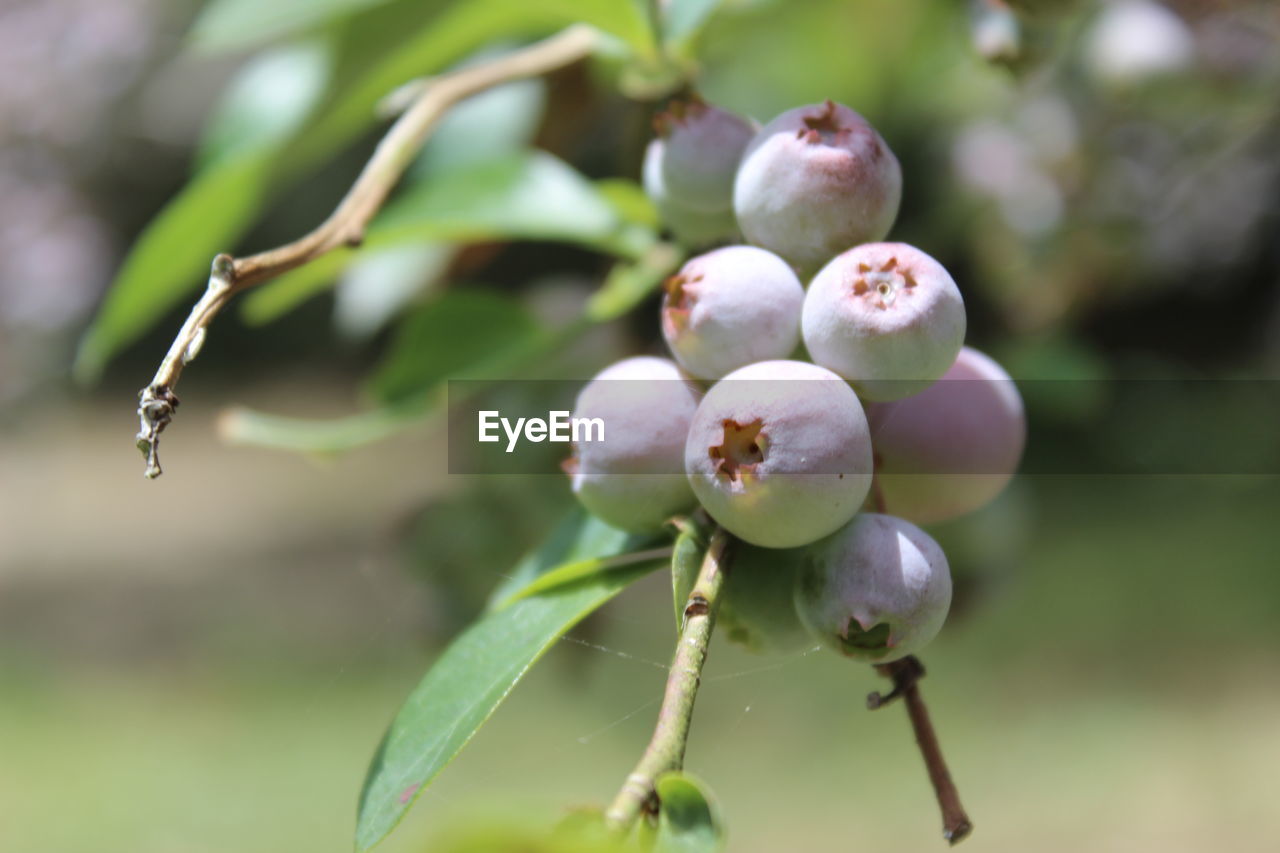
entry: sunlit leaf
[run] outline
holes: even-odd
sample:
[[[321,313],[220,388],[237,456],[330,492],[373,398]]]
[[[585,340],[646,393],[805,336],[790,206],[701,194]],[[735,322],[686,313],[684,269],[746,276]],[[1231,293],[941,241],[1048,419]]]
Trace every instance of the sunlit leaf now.
[[[343,452],[384,439],[422,421],[433,409],[432,400],[416,399],[394,407],[383,407],[349,416],[329,419],[297,418],[266,413],[242,407],[232,408],[223,413],[218,420],[218,434],[222,440],[231,444],[286,450],[307,454],[325,455]]]
[[[389,0],[270,0],[212,0],[205,4],[190,31],[189,38],[194,48],[203,52],[240,50],[317,26],[331,19],[382,4]]]
[[[338,332],[348,339],[364,339],[379,331],[419,295],[440,279],[455,256],[456,248],[448,244],[415,242],[356,253],[353,261],[342,274],[335,291],[334,324]]]
[[[576,505],[555,528],[541,545],[518,562],[490,594],[490,607],[495,607],[508,601],[517,593],[535,580],[560,566],[595,559],[603,559],[638,550],[651,544],[650,538],[631,534],[609,525]]]
[[[702,28],[723,0],[672,0],[664,5],[663,16],[663,37],[668,44],[679,46],[693,39]]]
[[[468,378],[472,368],[479,368],[515,344],[536,334],[539,326],[518,302],[494,292],[465,287],[447,293],[419,308],[402,323],[386,357],[368,385],[372,393],[384,403],[402,402],[450,378]]]
[[[485,240],[559,240],[631,257],[653,243],[653,231],[623,224],[615,209],[592,184],[565,163],[542,151],[516,154],[454,170],[425,179],[407,189],[378,216],[367,231],[363,252],[409,243],[438,242],[464,243]],[[254,323],[270,322],[331,285],[359,253],[341,248],[250,293],[243,305],[246,319]]]
[[[642,257],[632,263],[621,263],[614,266],[602,287],[593,294],[586,307],[586,318],[593,322],[605,322],[624,315],[656,290],[663,280],[675,272],[685,257],[679,248],[669,243],[653,243]]]
[[[95,381],[109,359],[188,295],[206,283],[212,258],[235,242],[245,226],[254,217],[264,194],[273,158],[269,152],[252,152],[224,160],[200,174],[153,219],[129,251],[94,321],[81,341],[73,370],[81,382]]]
[[[218,161],[285,140],[296,130],[319,101],[328,81],[332,59],[330,46],[321,40],[285,46],[262,53],[243,67],[227,87],[206,126],[197,156],[198,168],[203,169]]]
[[[667,773],[657,779],[655,785],[659,801],[658,826],[653,853],[714,853],[723,849],[725,840],[722,823],[713,799],[700,782],[683,773]]]
[[[658,562],[624,569],[602,571],[578,583],[522,598],[505,608],[490,612],[456,638],[437,660],[398,713],[374,757],[360,799],[356,835],[356,848],[363,852],[379,842],[395,827],[418,795],[463,748],[531,666],[559,637],[634,581],[656,568]]]

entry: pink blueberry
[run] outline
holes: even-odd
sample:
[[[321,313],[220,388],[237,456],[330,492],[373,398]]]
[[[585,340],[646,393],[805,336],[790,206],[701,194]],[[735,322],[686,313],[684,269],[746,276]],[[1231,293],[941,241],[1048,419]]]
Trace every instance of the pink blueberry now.
[[[975,349],[965,347],[941,380],[922,392],[893,402],[869,404],[867,410],[876,462],[877,481],[886,510],[917,523],[933,523],[955,518],[983,507],[1001,493],[1016,471],[1026,441],[1026,422],[1022,400],[1012,378],[993,360]]]
[[[891,661],[919,651],[940,631],[950,606],[952,585],[946,557],[935,541],[912,523],[885,514],[863,513],[831,536],[811,546],[795,587],[796,610],[801,621],[818,642],[849,657],[879,663]]]
[[[645,153],[642,178],[645,191],[653,202],[664,225],[682,245],[698,247],[738,238],[738,228],[731,204],[716,208],[701,208],[687,205],[670,197],[662,174],[665,155],[664,140],[656,139],[650,142]]]
[[[656,531],[672,515],[690,509],[695,502],[682,466],[684,444],[701,395],[693,381],[668,359],[635,356],[613,364],[594,377],[579,394],[573,414],[574,419],[599,419],[603,425],[603,440],[588,426],[574,445],[574,456],[564,463],[574,493],[586,509],[615,527],[634,532]]]
[[[767,548],[789,548],[808,544],[838,529],[856,513],[869,491],[872,465],[868,430],[861,403],[848,385],[828,370],[803,362],[779,360],[755,363],[728,374],[708,391],[691,422],[685,453],[685,466],[693,491],[707,512],[724,528],[746,542]]]
[[[936,260],[920,250],[904,243],[873,243],[852,248],[830,261],[811,282],[802,313],[803,339],[813,361],[847,378],[864,399],[880,401],[900,398],[918,392],[942,376],[953,363],[963,343],[966,325],[963,299],[952,277]]]
[[[673,102],[655,118],[655,129],[665,145],[661,165],[661,176],[668,198],[682,205],[699,210],[723,210],[731,207],[734,181],[742,153],[758,129],[748,120],[736,114],[708,104],[695,96]]]
[[[787,358],[800,343],[800,316],[804,298],[803,287],[789,266],[776,255],[752,246],[729,246],[695,257],[666,282],[661,318],[663,334],[677,361],[689,372],[703,379],[717,379],[736,369],[758,361]]]
[[[735,179],[733,203],[738,222],[748,241],[773,251],[804,272],[812,272],[838,253],[854,245],[885,238],[897,214],[901,196],[901,169],[895,156],[875,129],[856,111],[828,100],[824,103],[796,108],[778,115],[755,136],[744,153]]]

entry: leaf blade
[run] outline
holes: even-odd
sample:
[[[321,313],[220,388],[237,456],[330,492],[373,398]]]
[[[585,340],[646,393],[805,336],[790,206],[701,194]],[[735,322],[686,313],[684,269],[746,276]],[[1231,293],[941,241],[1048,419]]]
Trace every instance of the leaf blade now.
[[[724,848],[724,830],[714,800],[701,782],[682,772],[671,772],[659,777],[655,785],[660,804],[657,830],[653,853],[714,853]]]
[[[563,634],[630,584],[657,567],[653,564],[606,572],[575,585],[524,598],[504,609],[490,612],[452,642],[415,689],[392,724],[372,764],[361,796],[355,843],[359,852],[372,848],[396,826],[418,795],[469,741],[528,670]]]

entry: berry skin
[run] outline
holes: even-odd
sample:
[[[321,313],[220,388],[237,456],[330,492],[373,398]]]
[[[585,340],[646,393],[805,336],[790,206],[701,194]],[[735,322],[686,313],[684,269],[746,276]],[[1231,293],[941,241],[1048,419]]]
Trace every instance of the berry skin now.
[[[939,545],[912,523],[892,516],[864,512],[833,535],[811,546],[795,587],[796,610],[802,623],[817,641],[847,657],[883,664],[917,652],[939,632],[949,610],[952,588],[948,563]]]
[[[731,205],[706,209],[688,206],[670,197],[662,175],[665,156],[664,140],[656,139],[650,142],[645,153],[642,178],[645,191],[654,203],[662,221],[680,243],[686,246],[697,247],[737,239],[738,227]]]
[[[732,207],[734,181],[742,153],[757,131],[750,121],[733,113],[707,104],[697,97],[672,102],[666,110],[655,117],[655,127],[664,147],[661,163],[661,176],[668,199],[692,209],[722,211]]]
[[[942,376],[955,360],[963,343],[966,321],[963,299],[953,279],[936,260],[910,245],[899,243],[872,243],[852,248],[830,261],[811,282],[803,307],[802,328],[804,342],[814,362],[848,379],[863,399],[877,401],[894,400],[920,391]]]
[[[738,222],[748,241],[773,251],[804,272],[812,272],[843,250],[862,243],[884,239],[897,215],[901,194],[901,172],[898,160],[878,133],[855,110],[830,102],[791,109],[776,117],[755,136],[744,153],[735,181],[733,203]]]
[[[814,642],[795,613],[793,589],[805,555],[804,549],[763,549],[739,541],[733,547],[730,565],[731,579],[726,585],[717,620],[718,628],[731,641],[756,654],[777,655],[795,654],[814,647]]]
[[[688,261],[677,275],[667,280],[661,315],[663,334],[677,361],[689,372],[703,379],[718,379],[736,369],[758,361],[787,358],[800,343],[800,318],[805,290],[787,263],[766,250],[748,246],[731,246],[712,251]]]
[[[825,369],[797,361],[776,360],[756,363],[730,373],[708,391],[692,420],[685,450],[685,467],[694,492],[705,509],[718,523],[743,541],[766,548],[790,548],[807,544],[835,531],[854,515],[869,491],[872,467],[869,434],[861,404],[847,384]]]
[[[604,441],[576,441],[575,456],[566,461],[565,470],[570,474],[572,491],[587,510],[612,525],[631,532],[656,532],[669,517],[692,507],[695,501],[686,478],[680,472],[685,441],[700,395],[693,382],[670,360],[652,357],[634,357],[615,363],[598,374],[579,392],[573,418],[600,418],[604,423]]]
[[[1023,402],[1010,376],[993,360],[975,349],[965,347],[942,379],[922,392],[894,402],[869,404],[867,411],[876,461],[877,480],[886,510],[922,525],[949,520],[979,509],[993,500],[1009,483],[1021,457],[1027,435]]]

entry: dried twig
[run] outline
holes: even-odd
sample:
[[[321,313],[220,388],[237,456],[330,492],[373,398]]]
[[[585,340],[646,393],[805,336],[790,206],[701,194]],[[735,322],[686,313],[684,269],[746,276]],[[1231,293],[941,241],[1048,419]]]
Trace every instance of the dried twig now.
[[[943,819],[944,838],[953,845],[967,837],[972,830],[972,823],[960,802],[959,795],[944,758],[926,706],[919,690],[918,681],[926,674],[922,663],[913,655],[896,661],[875,666],[876,670],[893,681],[894,687],[888,694],[872,693],[867,697],[867,706],[873,710],[902,697],[905,702],[914,732],[939,804]]]
[[[230,299],[240,292],[307,263],[341,246],[359,246],[369,223],[440,120],[457,102],[500,84],[545,73],[585,58],[597,44],[596,31],[584,25],[574,25],[547,39],[491,61],[462,69],[417,85],[415,98],[386,134],[351,188],[330,216],[311,232],[289,244],[239,259],[223,254],[215,257],[205,293],[194,306],[149,385],[140,392],[138,446],[147,460],[145,475],[153,479],[162,473],[158,457],[159,435],[169,423],[179,402],[173,391],[184,366],[199,353],[209,325]]]

